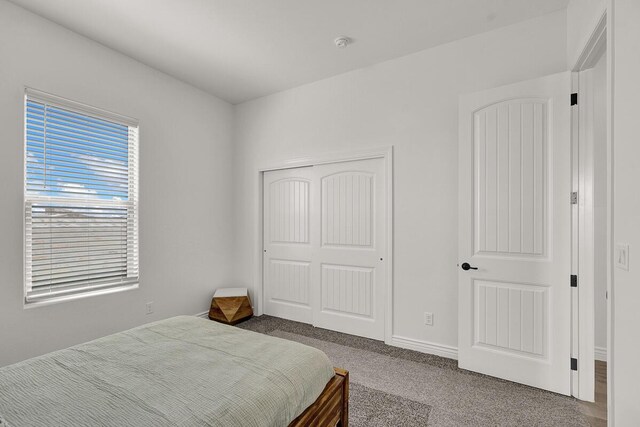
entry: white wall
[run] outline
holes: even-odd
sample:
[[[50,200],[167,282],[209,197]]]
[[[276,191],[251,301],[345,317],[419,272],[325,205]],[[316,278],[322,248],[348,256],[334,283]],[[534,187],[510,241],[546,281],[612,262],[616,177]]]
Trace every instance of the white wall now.
[[[640,200],[638,194],[638,184],[640,180],[640,152],[639,119],[640,79],[640,0],[612,0],[612,9],[610,16],[612,25],[613,57],[613,160],[614,166],[613,187],[614,210],[613,219],[614,235],[613,242],[629,244],[629,271],[614,268],[613,299],[613,373],[614,420],[617,427],[637,426],[640,419],[640,406],[638,402],[638,386],[640,382],[640,370],[637,365],[640,358]]]
[[[567,65],[569,69],[573,68],[597,24],[606,9],[607,0],[570,0],[567,9],[567,26],[568,30],[567,39]]]
[[[323,153],[394,145],[394,239],[394,335],[457,347],[457,152],[458,136],[457,111],[459,94],[502,85],[566,70],[566,13],[562,11],[550,15],[455,42],[238,105],[236,111],[234,134],[235,147],[236,275],[244,285],[251,287],[257,283],[255,276],[257,231],[258,167],[284,160]],[[426,310],[434,313],[434,327],[425,327],[423,317]]]
[[[0,353],[0,366],[29,357],[85,341],[154,320],[178,314],[193,314],[207,309],[214,288],[225,283],[231,277],[232,215],[230,177],[232,107],[228,104],[4,1],[0,0]],[[25,86],[31,87],[140,119],[140,234],[141,280],[140,289],[25,310],[22,303],[23,271],[23,206],[23,95]],[[155,314],[145,316],[146,301],[154,301]]]
[[[607,303],[606,299],[607,283],[607,184],[607,132],[606,63],[606,55],[603,55],[591,71],[592,75],[594,113],[593,117],[594,145],[594,256],[594,289],[595,311],[595,341],[596,353],[601,359],[607,346]]]

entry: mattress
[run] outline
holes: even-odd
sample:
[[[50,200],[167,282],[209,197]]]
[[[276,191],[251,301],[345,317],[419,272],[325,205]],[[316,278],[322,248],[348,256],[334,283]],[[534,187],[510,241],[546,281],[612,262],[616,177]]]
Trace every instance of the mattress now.
[[[8,427],[72,426],[286,426],[316,400],[334,374],[332,366],[326,355],[319,350],[296,343],[189,316],[180,316],[146,325],[52,353],[0,368],[0,417]]]

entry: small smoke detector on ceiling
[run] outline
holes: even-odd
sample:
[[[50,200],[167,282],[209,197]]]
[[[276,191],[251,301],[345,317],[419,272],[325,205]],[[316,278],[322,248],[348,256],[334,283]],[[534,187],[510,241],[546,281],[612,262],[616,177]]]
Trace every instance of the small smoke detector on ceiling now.
[[[335,44],[338,48],[343,49],[347,47],[352,41],[349,37],[343,36],[338,36],[334,41]]]

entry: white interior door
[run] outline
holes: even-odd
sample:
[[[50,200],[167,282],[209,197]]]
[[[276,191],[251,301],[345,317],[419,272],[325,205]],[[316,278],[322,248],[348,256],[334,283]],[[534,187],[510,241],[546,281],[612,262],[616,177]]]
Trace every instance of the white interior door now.
[[[459,116],[459,262],[461,267],[478,268],[459,271],[459,367],[564,394],[570,394],[570,318],[570,271],[570,202],[571,180],[570,145],[570,73],[562,73],[503,87],[461,96]]]
[[[318,165],[311,167],[264,172],[264,305],[266,314],[312,324],[324,328],[380,340],[384,340],[387,262],[384,258],[386,254],[386,178],[383,158]]]

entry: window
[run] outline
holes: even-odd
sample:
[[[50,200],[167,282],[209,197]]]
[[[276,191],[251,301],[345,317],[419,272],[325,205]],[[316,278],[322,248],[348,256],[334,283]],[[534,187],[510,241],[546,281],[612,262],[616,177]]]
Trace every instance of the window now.
[[[27,89],[25,102],[25,302],[30,303],[74,297],[83,294],[136,286],[138,282],[138,125],[134,120],[40,92]]]

